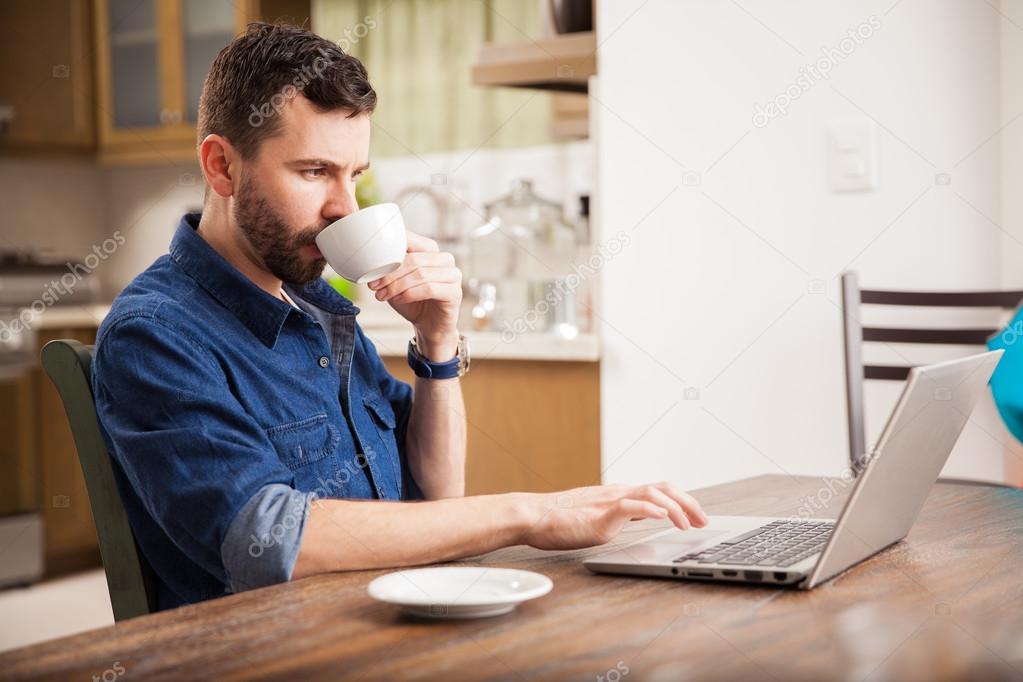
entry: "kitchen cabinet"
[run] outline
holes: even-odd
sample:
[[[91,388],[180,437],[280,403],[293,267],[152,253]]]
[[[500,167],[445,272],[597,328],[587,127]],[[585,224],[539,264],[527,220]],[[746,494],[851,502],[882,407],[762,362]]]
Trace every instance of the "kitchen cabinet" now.
[[[34,397],[34,415],[40,512],[43,518],[45,576],[51,577],[101,565],[97,537],[90,504],[75,445],[60,396],[42,367],[38,366],[31,371]],[[94,344],[96,327],[82,327],[47,329],[38,333],[38,349],[53,339],[75,339],[84,344]]]
[[[0,151],[21,154],[83,153],[96,156],[104,164],[172,164],[195,161],[197,103],[205,75],[216,54],[251,21],[259,19],[309,25],[310,0],[6,0],[0,4]]]
[[[0,151],[7,153],[91,153],[95,143],[92,58],[93,52],[91,25],[92,3],[88,0],[7,0],[0,4]]]
[[[0,463],[3,473],[0,477],[0,517],[32,512],[38,509],[37,469],[34,418],[35,411],[34,398],[34,380],[29,372],[15,378],[0,380],[0,430],[5,436],[0,443]]]
[[[174,163],[194,160],[196,140],[195,124],[198,95],[205,73],[216,54],[253,17],[251,3],[228,0],[95,0],[95,26],[99,155],[101,162],[141,162]]]
[[[482,360],[472,360],[471,372],[461,379],[468,426],[466,494],[471,495],[519,491],[548,492],[601,483],[600,450],[599,362],[535,360]],[[389,372],[401,380],[414,384],[414,376],[403,357],[383,357]]]
[[[247,23],[259,19],[309,25],[310,1],[286,0],[95,0],[95,25],[99,159],[106,164],[142,163],[157,164],[192,162],[196,157],[198,102],[206,72],[219,51],[244,29]]]

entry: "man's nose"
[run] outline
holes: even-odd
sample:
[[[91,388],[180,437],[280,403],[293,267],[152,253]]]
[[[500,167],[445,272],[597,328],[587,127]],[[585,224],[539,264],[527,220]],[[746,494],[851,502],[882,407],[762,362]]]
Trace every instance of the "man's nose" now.
[[[335,194],[330,197],[324,207],[323,214],[324,218],[330,222],[332,222],[344,217],[358,210],[358,205],[353,191],[343,191]]]

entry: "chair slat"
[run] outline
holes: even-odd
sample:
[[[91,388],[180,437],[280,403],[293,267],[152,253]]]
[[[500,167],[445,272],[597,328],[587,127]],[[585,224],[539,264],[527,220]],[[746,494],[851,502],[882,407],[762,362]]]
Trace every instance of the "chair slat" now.
[[[907,379],[910,369],[909,367],[897,366],[869,365],[864,365],[864,379],[903,381]]]
[[[944,307],[996,307],[1006,309],[1015,309],[1023,299],[1023,290],[1009,291],[934,292],[877,290],[860,289],[860,301],[865,304]]]
[[[863,341],[901,343],[972,345],[986,345],[987,339],[997,333],[997,328],[965,328],[955,329],[911,328],[863,327]]]

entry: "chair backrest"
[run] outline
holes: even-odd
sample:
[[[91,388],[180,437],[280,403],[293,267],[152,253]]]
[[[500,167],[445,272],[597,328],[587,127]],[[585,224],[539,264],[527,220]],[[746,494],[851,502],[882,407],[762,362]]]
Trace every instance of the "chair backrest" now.
[[[77,341],[60,339],[46,343],[41,352],[41,362],[60,395],[68,418],[86,485],[95,523],[115,621],[120,621],[155,611],[155,576],[137,546],[116,486],[110,458],[99,429],[91,383],[91,365],[93,346],[86,346]]]
[[[1023,290],[1011,291],[975,291],[963,292],[905,291],[860,289],[856,272],[849,271],[842,274],[841,281],[849,453],[850,463],[854,472],[858,474],[864,463],[866,452],[863,398],[863,384],[866,379],[901,381],[907,378],[910,367],[894,365],[864,365],[862,347],[864,342],[986,346],[988,338],[999,332],[998,328],[911,328],[864,326],[861,321],[861,305],[961,308],[986,308],[1015,309],[1023,299]]]

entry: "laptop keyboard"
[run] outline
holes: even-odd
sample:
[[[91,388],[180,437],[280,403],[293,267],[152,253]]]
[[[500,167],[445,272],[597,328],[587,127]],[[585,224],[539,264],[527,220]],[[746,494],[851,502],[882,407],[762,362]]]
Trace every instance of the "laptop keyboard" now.
[[[789,521],[779,520],[711,547],[678,557],[673,563],[693,561],[703,564],[718,564],[744,566],[751,565],[764,565],[784,567],[795,564],[820,551],[828,539],[835,525],[831,522]]]

